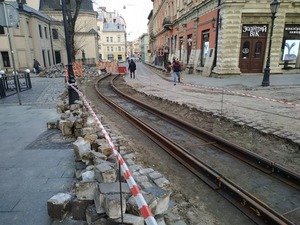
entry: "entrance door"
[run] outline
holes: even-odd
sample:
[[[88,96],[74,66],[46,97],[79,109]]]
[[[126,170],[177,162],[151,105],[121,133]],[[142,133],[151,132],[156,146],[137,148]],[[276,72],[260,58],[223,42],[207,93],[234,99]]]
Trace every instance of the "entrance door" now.
[[[261,73],[263,70],[264,55],[265,53],[266,38],[264,37],[260,37],[262,38],[242,38],[241,42],[240,57],[240,64],[239,62],[240,69],[242,73]]]

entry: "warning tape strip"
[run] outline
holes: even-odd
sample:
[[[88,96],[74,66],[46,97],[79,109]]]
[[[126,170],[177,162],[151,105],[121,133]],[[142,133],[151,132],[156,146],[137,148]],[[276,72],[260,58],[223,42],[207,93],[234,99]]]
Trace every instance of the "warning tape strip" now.
[[[297,105],[299,108],[300,104],[293,102],[289,102],[275,99],[264,97],[254,95],[245,93],[238,92],[236,91],[232,91],[225,88],[221,88],[210,86],[206,86],[196,85],[188,83],[181,83],[182,85],[194,87],[200,88],[211,89],[219,90],[233,94],[243,96],[255,98],[264,100],[274,102],[279,103],[296,107]]]
[[[122,172],[125,179],[138,206],[141,213],[147,225],[157,225],[157,223],[151,211],[144,198],[139,189],[126,164],[124,160],[117,150],[112,140],[99,120],[97,116],[88,102],[84,96],[82,92],[81,92],[73,85],[69,83],[67,84],[72,87],[79,95],[83,101],[90,114],[93,116],[96,121],[97,126],[103,134],[104,135],[106,140],[109,144],[110,145],[112,150],[113,150],[113,154],[118,161],[121,167],[121,172]]]

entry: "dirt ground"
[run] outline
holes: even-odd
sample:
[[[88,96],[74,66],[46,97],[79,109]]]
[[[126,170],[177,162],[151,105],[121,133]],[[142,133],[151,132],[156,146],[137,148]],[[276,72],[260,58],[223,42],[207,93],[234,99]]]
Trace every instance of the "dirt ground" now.
[[[176,206],[172,208],[175,216],[177,212],[185,220],[187,224],[195,225],[202,224],[254,224],[229,203],[225,201],[211,189],[207,189],[206,185],[185,169],[175,160],[170,157],[167,153],[162,153],[154,143],[149,140],[124,120],[104,104],[95,104],[97,112],[104,115],[104,119],[111,127],[111,129],[118,132],[125,137],[127,141],[128,149],[134,149],[136,156],[136,161],[144,167],[151,167],[165,175],[172,185],[172,199],[176,202]],[[116,85],[119,89],[129,95],[147,104],[158,107],[163,111],[170,112],[180,119],[220,136],[245,148],[282,164],[295,171],[299,171],[299,146],[273,135],[267,135],[247,126],[240,125],[226,118],[218,117],[207,111],[200,111],[195,108],[184,104],[180,104],[155,96],[150,96],[139,92],[127,84],[124,79],[120,79]],[[93,90],[94,80],[81,85],[81,89],[84,89],[88,99],[94,103],[99,102],[98,98]]]

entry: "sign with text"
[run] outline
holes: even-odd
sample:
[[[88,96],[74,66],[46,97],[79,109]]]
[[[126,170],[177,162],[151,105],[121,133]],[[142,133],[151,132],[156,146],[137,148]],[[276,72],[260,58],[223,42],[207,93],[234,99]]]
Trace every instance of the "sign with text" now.
[[[19,21],[19,14],[18,10],[11,5],[4,2],[3,2],[1,3],[0,4],[0,25],[4,27],[13,27],[17,25]]]
[[[253,37],[257,37],[266,36],[268,29],[267,25],[259,24],[261,25],[250,24],[246,25],[245,23],[242,27],[242,36]]]
[[[285,27],[285,31],[287,34],[294,35],[300,35],[300,25],[286,25]]]

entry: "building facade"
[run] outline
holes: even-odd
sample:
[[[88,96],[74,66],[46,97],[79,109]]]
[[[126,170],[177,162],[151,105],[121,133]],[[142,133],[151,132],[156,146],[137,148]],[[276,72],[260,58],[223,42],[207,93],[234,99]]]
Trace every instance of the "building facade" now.
[[[52,19],[48,16],[28,6],[21,3],[19,5],[16,1],[12,2],[6,1],[5,4],[8,4],[14,7],[19,12],[19,21],[16,27],[10,28],[0,26],[0,68],[8,72],[13,71],[13,64],[11,51],[12,51],[16,70],[18,71],[22,71],[33,68],[33,59],[37,59],[42,67],[47,67],[53,65],[54,62],[53,57],[53,44],[51,36],[51,27]],[[11,50],[9,43],[9,38],[11,42]]]
[[[167,61],[177,57],[189,71],[199,73],[205,76],[220,75],[232,75],[262,73],[266,64],[268,48],[270,37],[271,16],[270,7],[271,1],[263,0],[259,1],[253,0],[244,1],[220,0],[217,1],[213,0],[153,0],[153,11],[148,15],[149,22],[148,26],[149,34],[149,46],[153,63],[162,66],[167,65]],[[300,33],[300,0],[287,0],[280,3],[280,7],[276,15],[270,61],[271,73],[286,73],[288,68],[296,69],[300,67],[299,47]]]
[[[144,33],[144,34],[140,36],[139,41],[140,39],[140,57],[143,62],[149,62],[149,51],[148,53],[149,47],[149,41],[148,34]]]
[[[19,22],[16,27],[10,28],[10,36],[15,64],[16,70],[21,71],[25,69],[32,69],[33,59],[37,59],[40,63],[42,67],[48,67],[54,64],[60,63],[67,64],[67,59],[61,5],[59,0],[44,0],[36,1],[28,0],[27,5],[25,0],[20,1],[5,1],[5,3],[11,5],[19,11]],[[76,60],[82,62],[93,65],[99,60],[98,42],[97,23],[96,17],[98,13],[93,10],[93,5],[91,1],[83,0],[76,24],[75,35],[75,42]],[[9,71],[13,70],[12,56],[9,45],[8,29],[0,26],[0,68]]]
[[[127,38],[126,33],[126,24],[124,18],[114,11],[115,12],[108,12],[105,7],[100,7],[96,10],[98,11],[98,16],[97,20],[99,40],[98,44],[99,46],[99,52],[100,60],[104,61],[109,60],[109,61],[118,60],[119,62],[126,61],[127,54],[126,47]]]
[[[75,30],[74,40],[75,44],[75,59],[82,62],[86,63],[90,65],[95,65],[99,58],[98,42],[97,23],[97,12],[93,8],[93,3],[88,0],[83,0],[80,9],[78,17],[76,21]],[[65,44],[65,38],[63,25],[62,8],[60,0],[40,0],[39,11],[51,17],[53,21],[60,22],[62,26],[56,26],[53,28],[58,35],[58,39],[55,39],[56,44],[54,46],[55,58],[61,58],[64,63],[67,64],[64,49],[60,48]],[[71,1],[71,8],[75,8],[75,1],[72,3]]]

